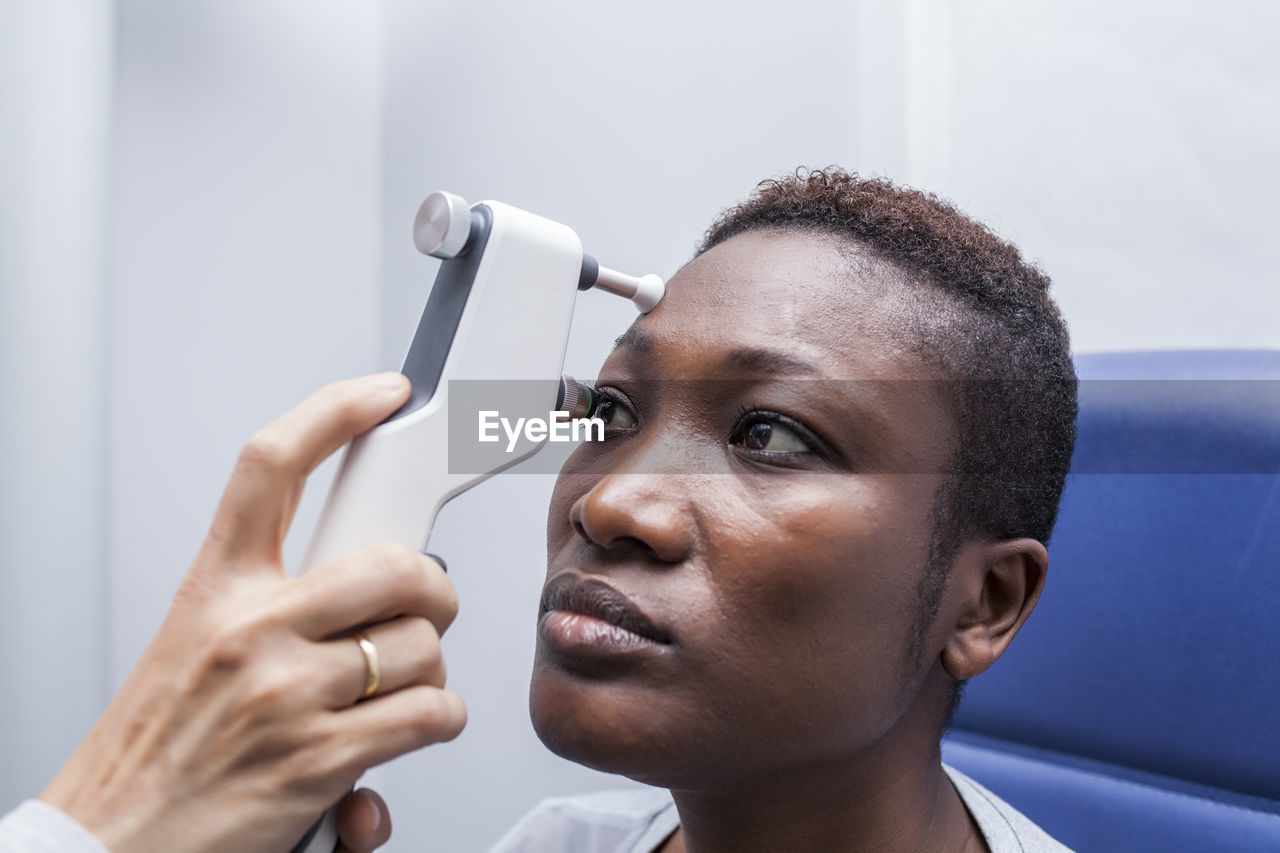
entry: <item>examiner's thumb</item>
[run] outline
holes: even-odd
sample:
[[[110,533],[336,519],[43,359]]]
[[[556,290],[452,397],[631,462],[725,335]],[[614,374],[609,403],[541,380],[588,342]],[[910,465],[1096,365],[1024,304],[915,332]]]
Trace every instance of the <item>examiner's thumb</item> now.
[[[411,393],[409,379],[398,373],[390,372],[329,384],[257,432],[244,444],[216,512],[203,550],[208,565],[237,567],[239,573],[268,565],[283,576],[279,555],[309,474],[324,460],[356,436],[370,430],[401,406]]]
[[[372,789],[362,788],[348,795],[339,806],[338,828],[340,843],[338,853],[368,853],[386,843],[391,835],[391,821],[389,811],[384,800]]]

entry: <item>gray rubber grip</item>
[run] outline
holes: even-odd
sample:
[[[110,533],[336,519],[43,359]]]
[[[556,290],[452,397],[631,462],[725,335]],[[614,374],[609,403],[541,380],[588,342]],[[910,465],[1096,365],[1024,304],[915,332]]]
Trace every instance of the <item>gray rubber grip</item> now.
[[[442,262],[401,371],[412,383],[411,395],[404,405],[383,422],[391,421],[424,407],[435,394],[464,309],[492,229],[493,216],[491,210],[483,204],[477,204],[471,211],[472,219],[471,232],[464,249],[460,255]]]

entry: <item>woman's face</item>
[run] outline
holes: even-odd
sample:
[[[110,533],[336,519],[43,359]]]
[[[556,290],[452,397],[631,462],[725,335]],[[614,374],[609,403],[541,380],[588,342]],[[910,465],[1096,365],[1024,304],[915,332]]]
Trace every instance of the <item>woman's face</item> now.
[[[759,231],[736,236],[692,261],[671,281],[664,302],[634,325],[602,367],[597,384],[607,396],[608,439],[579,447],[558,478],[548,518],[548,566],[531,692],[533,725],[549,748],[574,761],[660,785],[686,788],[729,773],[741,777],[858,756],[885,740],[915,707],[926,676],[938,669],[935,642],[913,660],[908,652],[917,622],[938,474],[943,469],[953,450],[948,409],[932,383],[895,380],[935,378],[905,342],[903,297],[879,263],[851,263],[848,250],[818,236]]]

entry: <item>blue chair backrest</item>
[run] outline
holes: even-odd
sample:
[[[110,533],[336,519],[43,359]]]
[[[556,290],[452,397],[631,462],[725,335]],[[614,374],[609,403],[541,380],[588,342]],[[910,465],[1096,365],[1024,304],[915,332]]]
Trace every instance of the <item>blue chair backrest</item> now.
[[[1069,846],[1081,851],[1196,851],[1280,851],[1280,351],[1185,351],[1105,354],[1077,357],[1082,392],[1078,444],[1050,551],[1050,570],[1042,601],[1003,659],[970,684],[944,749],[944,759],[983,783]]]

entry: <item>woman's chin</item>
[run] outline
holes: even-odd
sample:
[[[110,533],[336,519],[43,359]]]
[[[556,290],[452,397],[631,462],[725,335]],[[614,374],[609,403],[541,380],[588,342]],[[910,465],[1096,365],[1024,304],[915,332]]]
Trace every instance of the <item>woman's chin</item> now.
[[[535,732],[547,748],[563,758],[603,772],[619,774],[649,784],[662,785],[662,779],[670,775],[672,761],[678,759],[671,736],[677,729],[664,719],[661,698],[636,696],[635,686],[587,679],[539,663],[534,669],[530,693],[530,715]]]

